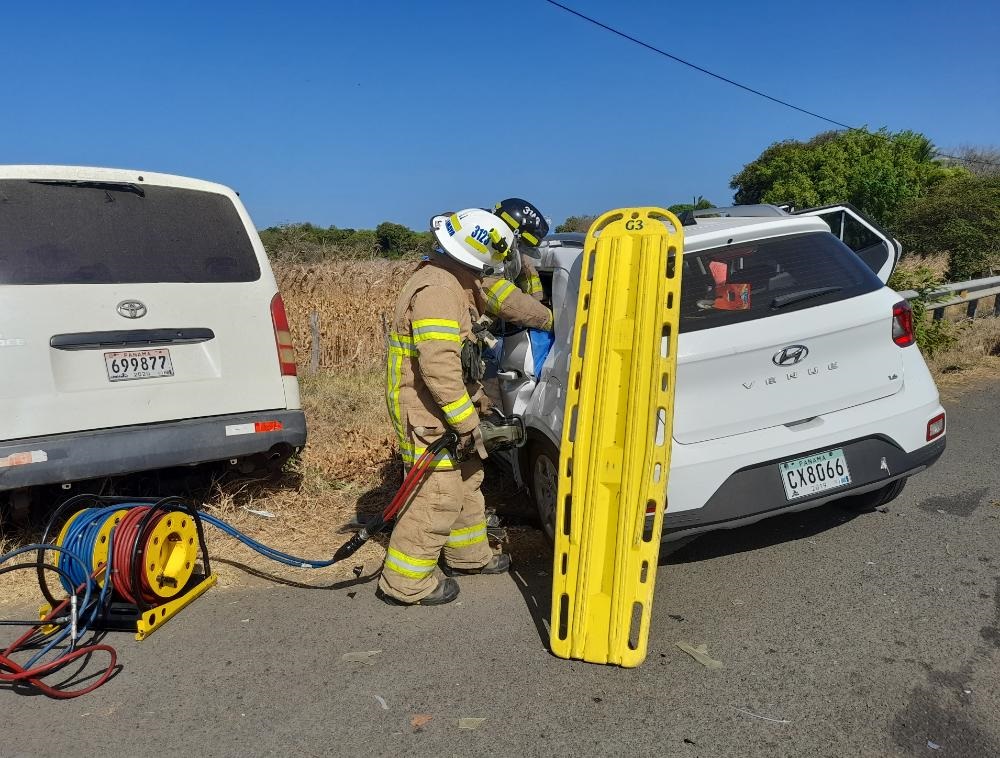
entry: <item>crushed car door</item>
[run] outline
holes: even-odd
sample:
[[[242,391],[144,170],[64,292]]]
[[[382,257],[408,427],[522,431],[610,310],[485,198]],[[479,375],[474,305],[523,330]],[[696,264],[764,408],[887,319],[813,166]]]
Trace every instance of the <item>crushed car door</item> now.
[[[533,374],[533,362],[528,330],[505,324],[507,328],[503,337],[503,350],[499,365],[497,376],[503,409],[506,414],[521,414],[530,399],[536,385],[536,380]]]
[[[497,376],[503,409],[506,414],[523,414],[528,403],[531,399],[540,377],[536,375],[536,357],[532,348],[530,330],[518,327],[502,321],[502,349]],[[553,272],[548,270],[539,270],[538,274],[544,290],[543,303],[551,308]]]
[[[840,205],[820,207],[797,211],[794,215],[817,216],[821,218],[830,226],[832,233],[850,248],[874,271],[881,281],[887,282],[899,259],[901,252],[900,243],[887,232],[849,203]]]

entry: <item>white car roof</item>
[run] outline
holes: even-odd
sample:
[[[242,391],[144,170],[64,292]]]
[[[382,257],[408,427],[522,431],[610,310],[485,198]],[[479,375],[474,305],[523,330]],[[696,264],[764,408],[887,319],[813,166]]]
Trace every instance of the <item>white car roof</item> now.
[[[122,182],[173,187],[211,192],[231,196],[235,194],[232,189],[220,184],[187,177],[139,170],[77,166],[43,165],[0,165],[0,179],[56,180]]]
[[[762,217],[699,217],[694,225],[684,227],[684,252],[696,252],[729,244],[739,244],[766,238],[809,232],[830,232],[830,227],[821,218],[814,216],[781,215]],[[559,233],[548,236],[539,250],[541,266],[557,266],[569,268],[580,253],[585,237],[582,233]]]
[[[817,216],[798,216],[790,215],[774,217],[744,217],[698,218],[696,225],[684,227],[685,252],[694,252],[724,245],[805,232],[831,232],[827,223]]]

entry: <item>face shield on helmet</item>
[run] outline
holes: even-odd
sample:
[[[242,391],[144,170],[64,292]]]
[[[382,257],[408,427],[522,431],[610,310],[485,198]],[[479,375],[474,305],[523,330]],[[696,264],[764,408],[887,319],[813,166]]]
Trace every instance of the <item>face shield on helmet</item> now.
[[[431,221],[431,229],[443,253],[465,266],[484,275],[502,274],[509,255],[516,257],[516,240],[513,231],[490,212],[477,208],[472,208],[450,214],[435,216]]]

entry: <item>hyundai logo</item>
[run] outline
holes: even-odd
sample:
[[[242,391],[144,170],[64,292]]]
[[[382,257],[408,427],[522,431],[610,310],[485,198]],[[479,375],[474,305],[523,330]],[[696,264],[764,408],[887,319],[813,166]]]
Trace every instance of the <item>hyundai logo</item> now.
[[[776,365],[782,367],[797,364],[806,358],[809,352],[808,348],[803,345],[791,345],[785,347],[774,354],[771,361]]]
[[[147,312],[147,307],[141,301],[135,300],[124,300],[117,305],[117,312],[123,317],[130,319],[137,319],[145,316]]]

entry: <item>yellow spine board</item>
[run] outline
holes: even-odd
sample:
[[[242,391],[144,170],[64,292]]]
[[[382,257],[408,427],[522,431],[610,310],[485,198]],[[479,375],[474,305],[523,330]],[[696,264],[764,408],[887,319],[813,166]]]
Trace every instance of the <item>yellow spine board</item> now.
[[[669,467],[679,313],[683,233],[681,223],[668,211],[657,208],[628,208],[608,212],[593,222],[586,239],[569,374],[560,458],[550,642],[553,653],[560,657],[635,667],[645,659]],[[647,508],[652,516],[651,528],[647,528]]]

